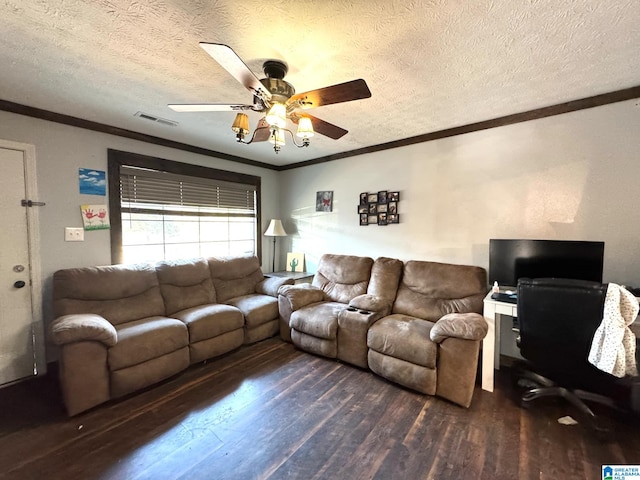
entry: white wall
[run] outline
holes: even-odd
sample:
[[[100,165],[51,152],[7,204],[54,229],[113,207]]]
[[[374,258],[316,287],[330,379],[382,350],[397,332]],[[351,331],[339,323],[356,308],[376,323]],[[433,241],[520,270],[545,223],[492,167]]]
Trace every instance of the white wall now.
[[[64,242],[64,227],[81,227],[80,204],[108,204],[108,196],[80,195],[78,183],[78,169],[83,167],[107,171],[107,150],[110,148],[231,171],[261,176],[262,180],[262,233],[266,228],[270,218],[279,216],[279,183],[278,172],[137,141],[0,111],[0,138],[7,140],[35,145],[38,189],[38,200],[47,203],[40,211],[41,264],[43,283],[43,314],[47,325],[51,319],[51,276],[56,269],[111,264],[109,230],[85,231],[85,242]],[[263,266],[271,267],[272,244],[263,239]]]
[[[281,243],[283,252],[298,251],[306,253],[308,270],[314,271],[319,256],[324,252],[429,260],[479,265],[488,268],[488,244],[490,238],[531,238],[605,241],[605,280],[640,287],[640,206],[637,200],[640,177],[640,111],[634,100],[528,122],[281,172],[281,209],[285,230],[295,233]],[[401,197],[399,204],[400,224],[384,226],[360,226],[356,207],[361,192],[374,192],[379,190],[399,190]],[[334,207],[331,213],[315,212],[315,193],[321,190],[334,190]]]
[[[573,113],[282,172],[276,172],[4,112],[0,112],[0,138],[35,145],[39,200],[48,203],[40,212],[44,323],[50,321],[50,277],[56,269],[110,263],[109,231],[87,232],[84,243],[68,243],[63,240],[64,226],[81,226],[79,204],[108,202],[106,197],[78,194],[78,168],[107,169],[107,148],[112,148],[179,161],[262,176],[262,232],[271,218],[281,218],[290,236],[278,239],[279,256],[275,268],[284,268],[284,256],[288,250],[306,253],[308,270],[314,271],[320,255],[326,252],[440,261],[488,266],[488,243],[490,238],[537,238],[605,241],[605,280],[640,287],[640,213],[636,199],[640,174],[640,110],[634,100]],[[361,191],[400,190],[400,225],[360,227],[356,208]],[[332,213],[315,212],[315,193],[320,190],[334,190],[334,208]],[[270,271],[272,242],[263,237],[263,267]]]

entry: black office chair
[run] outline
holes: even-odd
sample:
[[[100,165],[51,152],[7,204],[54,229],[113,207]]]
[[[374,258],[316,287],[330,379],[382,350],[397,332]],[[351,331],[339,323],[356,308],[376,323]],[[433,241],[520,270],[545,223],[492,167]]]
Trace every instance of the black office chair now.
[[[539,279],[519,279],[517,301],[519,331],[518,344],[521,354],[527,361],[515,367],[515,378],[524,391],[521,397],[523,407],[539,397],[556,396],[565,398],[587,417],[592,425],[598,429],[602,428],[591,408],[584,402],[594,402],[627,411],[630,394],[630,384],[628,379],[619,379],[596,368],[587,361],[594,333],[602,321],[607,284],[579,280],[543,278]]]

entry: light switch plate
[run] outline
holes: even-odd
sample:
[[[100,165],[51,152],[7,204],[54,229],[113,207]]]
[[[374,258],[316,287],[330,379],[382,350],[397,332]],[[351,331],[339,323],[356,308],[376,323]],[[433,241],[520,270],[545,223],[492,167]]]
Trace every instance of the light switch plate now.
[[[70,242],[79,242],[84,241],[84,229],[75,227],[65,227],[65,241]]]

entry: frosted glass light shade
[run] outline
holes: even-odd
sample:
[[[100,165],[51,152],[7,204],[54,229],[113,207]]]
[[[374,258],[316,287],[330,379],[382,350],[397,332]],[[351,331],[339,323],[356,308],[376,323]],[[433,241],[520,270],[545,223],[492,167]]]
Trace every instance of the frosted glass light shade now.
[[[303,138],[309,138],[314,136],[314,132],[311,120],[309,117],[301,117],[298,122],[298,126],[296,136]]]
[[[264,234],[266,236],[287,236],[287,234],[283,227],[282,223],[280,219],[272,219],[267,229]]]
[[[280,128],[285,128],[286,124],[286,108],[284,104],[279,103],[275,103],[270,109],[265,118],[267,122],[270,126],[274,126]]]
[[[276,144],[280,146],[285,145],[285,136],[284,131],[278,128],[279,129],[274,129],[268,140],[270,143],[276,145]]]

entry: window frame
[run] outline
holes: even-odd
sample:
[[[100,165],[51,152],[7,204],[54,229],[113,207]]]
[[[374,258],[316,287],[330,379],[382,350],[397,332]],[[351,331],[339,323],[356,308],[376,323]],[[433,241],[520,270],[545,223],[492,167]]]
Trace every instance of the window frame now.
[[[181,175],[249,185],[255,187],[256,193],[256,230],[255,234],[256,242],[256,254],[262,262],[261,207],[261,177],[191,164],[155,157],[112,149],[108,149],[108,182],[110,218],[111,264],[121,264],[123,257],[122,234],[122,219],[120,185],[121,166],[139,167]]]

